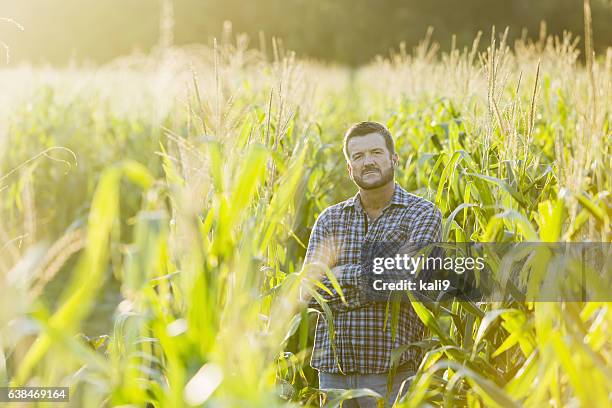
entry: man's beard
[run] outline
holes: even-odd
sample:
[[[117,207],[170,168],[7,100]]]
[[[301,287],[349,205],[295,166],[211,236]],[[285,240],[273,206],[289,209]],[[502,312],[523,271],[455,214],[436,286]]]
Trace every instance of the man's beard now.
[[[381,175],[378,179],[370,181],[363,181],[363,173],[359,176],[353,176],[353,180],[357,186],[364,190],[370,190],[378,188],[383,186],[393,180],[394,174],[394,169],[392,165],[385,170],[381,172]]]

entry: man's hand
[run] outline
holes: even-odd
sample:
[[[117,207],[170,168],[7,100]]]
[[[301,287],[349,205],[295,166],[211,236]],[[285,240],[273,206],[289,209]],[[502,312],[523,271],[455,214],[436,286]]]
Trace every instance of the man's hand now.
[[[324,279],[329,279],[325,276],[331,273],[337,280],[341,277],[345,269],[345,265],[342,265],[331,268],[327,274],[325,272],[328,268],[328,266],[319,262],[315,262],[310,264],[304,265],[304,266],[301,272],[303,274],[301,282],[300,294],[299,297],[300,301],[308,303],[312,307],[316,308],[316,304],[308,293],[313,290],[317,290],[315,286],[313,286],[314,281],[320,281]],[[330,289],[332,288],[327,284]]]
[[[324,264],[319,262],[315,262],[304,266],[303,271],[305,275],[305,278],[310,279],[319,280],[325,278],[325,271],[328,267]],[[334,267],[329,271],[338,279],[341,277],[345,268],[345,265],[341,265]]]

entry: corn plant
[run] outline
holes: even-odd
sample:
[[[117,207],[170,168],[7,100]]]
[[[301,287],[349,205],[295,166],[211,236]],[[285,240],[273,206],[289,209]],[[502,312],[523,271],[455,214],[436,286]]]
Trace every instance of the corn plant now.
[[[151,55],[126,58],[97,69],[73,67],[52,72],[2,68],[0,78],[7,103],[0,108],[0,379],[4,385],[70,386],[72,406],[317,406],[321,396],[331,408],[355,396],[372,394],[363,389],[325,397],[309,364],[314,324],[320,312],[306,307],[300,296],[314,278],[301,266],[310,229],[321,210],[355,193],[345,174],[340,137],[350,123],[368,118],[385,122],[394,134],[402,164],[395,177],[404,188],[434,201],[443,213],[445,242],[610,241],[610,106],[612,50],[581,65],[577,41],[570,35],[507,44],[506,34],[493,31],[487,49],[479,52],[482,35],[469,47],[441,53],[428,36],[412,53],[403,45],[391,55],[354,70],[300,59],[274,39],[270,50],[249,48],[246,37],[227,33],[210,47],[164,47]],[[510,298],[496,303],[458,302],[412,305],[431,335],[405,347],[420,347],[426,353],[400,406],[605,406],[609,404],[612,315],[609,302],[521,302]],[[30,80],[28,87],[10,86]],[[323,315],[331,313],[322,301]]]

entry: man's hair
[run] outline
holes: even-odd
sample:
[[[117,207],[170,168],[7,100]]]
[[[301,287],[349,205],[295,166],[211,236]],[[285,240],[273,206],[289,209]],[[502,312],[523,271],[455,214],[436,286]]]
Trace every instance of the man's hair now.
[[[383,124],[371,121],[363,121],[365,122],[360,122],[353,125],[348,129],[344,136],[343,151],[346,159],[349,160],[348,145],[349,140],[354,137],[363,136],[373,133],[377,133],[383,136],[388,150],[392,156],[395,152],[394,142],[390,131]]]

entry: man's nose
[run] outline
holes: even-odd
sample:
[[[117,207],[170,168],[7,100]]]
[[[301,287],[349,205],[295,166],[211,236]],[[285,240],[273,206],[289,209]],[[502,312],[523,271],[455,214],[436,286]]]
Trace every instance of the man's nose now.
[[[366,154],[364,157],[364,166],[372,165],[376,164],[375,163],[373,156],[369,154]]]

